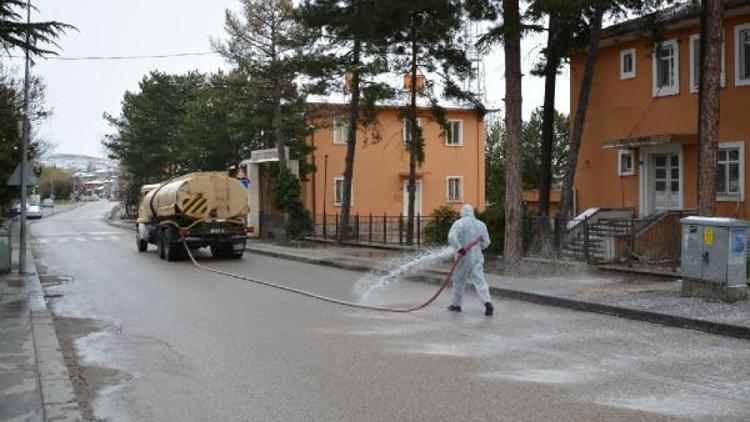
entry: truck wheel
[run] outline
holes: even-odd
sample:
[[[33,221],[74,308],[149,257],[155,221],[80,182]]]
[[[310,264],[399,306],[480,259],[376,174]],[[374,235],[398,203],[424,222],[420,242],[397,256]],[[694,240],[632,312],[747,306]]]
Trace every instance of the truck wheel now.
[[[161,229],[157,229],[157,248],[160,260],[161,259],[165,259],[165,246],[166,236],[165,230]]]
[[[184,260],[186,256],[183,243],[177,240],[180,235],[175,227],[169,226],[164,232],[164,241],[165,259],[168,261],[177,261]]]
[[[144,252],[148,249],[148,244],[147,240],[144,240],[140,238],[140,232],[137,227],[136,230],[136,240],[137,248],[139,252]]]
[[[227,243],[222,243],[215,245],[211,245],[210,248],[213,258],[218,259],[226,259],[230,257],[232,253],[231,244]]]

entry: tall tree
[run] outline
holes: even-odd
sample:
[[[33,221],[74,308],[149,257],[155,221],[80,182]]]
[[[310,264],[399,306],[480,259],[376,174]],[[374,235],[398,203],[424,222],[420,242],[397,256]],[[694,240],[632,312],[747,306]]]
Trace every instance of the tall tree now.
[[[73,26],[55,21],[35,22],[27,23],[25,13],[28,3],[24,0],[1,0],[0,5],[0,46],[7,51],[13,48],[28,49],[31,56],[38,56],[46,54],[57,55],[56,51],[42,46],[46,45],[57,46],[56,41],[66,30],[75,29]]]
[[[522,163],[521,150],[522,128],[522,94],[521,51],[520,47],[521,35],[521,19],[518,0],[503,0],[503,11],[505,74],[505,116],[506,138],[505,152],[506,164],[505,191],[505,220],[504,261],[510,265],[516,264],[522,257],[522,227],[523,222],[522,195]]]
[[[699,75],[699,102],[698,125],[699,142],[698,189],[698,214],[705,216],[713,216],[715,211],[717,188],[717,152],[719,140],[720,102],[721,52],[724,15],[723,0],[706,0],[701,2],[701,29]]]
[[[473,93],[462,90],[455,80],[471,78],[471,64],[468,59],[460,36],[464,16],[461,0],[427,0],[416,2],[409,0],[391,0],[389,4],[392,22],[397,22],[398,28],[395,32],[391,52],[396,69],[406,73],[409,81],[407,87],[408,105],[400,110],[401,118],[409,122],[407,128],[410,134],[407,139],[407,146],[409,153],[409,163],[407,219],[407,244],[413,244],[414,237],[416,206],[416,172],[418,164],[424,160],[424,140],[421,128],[418,123],[418,96],[422,95],[428,99],[430,105],[431,117],[441,125],[445,137],[447,122],[445,118],[445,111],[440,105],[440,99],[454,99],[464,102],[474,103],[481,114],[483,109]],[[436,92],[434,82],[426,79],[430,76],[440,77],[443,87],[441,92]],[[424,85],[419,82],[420,76],[424,78]]]
[[[594,0],[591,7],[584,8],[584,13],[589,19],[589,29],[587,53],[580,91],[575,111],[566,173],[563,181],[561,203],[557,214],[567,217],[572,216],[574,207],[572,190],[575,177],[578,155],[580,148],[590,95],[592,89],[595,67],[598,54],[599,42],[601,38],[603,16],[608,5],[605,0]]]
[[[299,73],[296,59],[302,46],[301,28],[293,18],[293,0],[241,0],[241,15],[227,9],[225,16],[225,29],[229,38],[225,41],[213,41],[214,48],[228,60],[247,71],[258,85],[257,88],[265,92],[271,106],[270,118],[274,142],[278,152],[280,169],[287,169],[286,140],[284,135],[288,121],[283,109],[284,102],[299,101],[299,94],[293,82]]]
[[[358,128],[370,126],[374,119],[373,109],[378,101],[391,96],[391,90],[383,83],[376,82],[373,78],[387,70],[386,57],[389,21],[383,18],[383,8],[381,3],[375,0],[306,0],[298,9],[296,15],[301,23],[314,31],[312,51],[318,52],[306,60],[307,74],[320,83],[318,87],[326,93],[333,91],[344,81],[344,91],[349,93],[346,151],[341,210],[337,241],[342,242],[348,239],[350,232],[351,199]]]

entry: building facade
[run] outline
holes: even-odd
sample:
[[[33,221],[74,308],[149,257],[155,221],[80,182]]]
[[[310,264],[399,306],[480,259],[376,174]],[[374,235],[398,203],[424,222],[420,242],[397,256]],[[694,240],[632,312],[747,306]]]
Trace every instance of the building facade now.
[[[592,89],[576,173],[575,184],[579,211],[591,208],[632,208],[637,215],[646,216],[658,211],[695,209],[697,205],[697,181],[698,61],[700,45],[699,17],[684,4],[660,12],[659,23],[664,26],[663,41],[655,46],[649,36],[639,29],[641,21],[629,21],[605,29],[598,54]],[[717,214],[747,219],[750,215],[747,199],[748,179],[744,165],[750,157],[746,143],[750,138],[750,6],[747,1],[727,0],[725,13],[720,102],[720,142],[717,166]],[[571,122],[574,118],[586,56],[584,51],[571,59]]]
[[[472,109],[448,108],[446,114],[450,129],[444,136],[440,127],[427,108],[419,108],[418,119],[425,142],[423,163],[417,167],[417,188],[416,215],[429,216],[435,208],[446,205],[458,207],[465,202],[482,209],[485,202],[485,180],[484,127],[483,117]],[[366,128],[358,128],[353,180],[351,212],[362,216],[386,214],[390,216],[406,215],[408,203],[407,187],[409,172],[409,153],[407,147],[410,135],[407,124],[399,118],[397,107],[382,106],[378,109],[376,123]],[[303,184],[303,194],[307,208],[317,216],[325,213],[331,215],[340,213],[345,162],[348,118],[346,104],[319,104],[311,120],[318,128],[306,141],[315,149],[308,158],[316,169]]]

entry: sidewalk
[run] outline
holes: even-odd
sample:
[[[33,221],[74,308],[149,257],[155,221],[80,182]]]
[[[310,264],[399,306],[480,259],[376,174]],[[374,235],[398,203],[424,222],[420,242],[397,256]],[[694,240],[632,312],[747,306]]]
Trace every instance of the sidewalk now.
[[[750,338],[750,302],[730,304],[680,296],[681,282],[672,278],[667,278],[602,271],[571,263],[526,260],[519,270],[512,275],[503,275],[501,262],[488,258],[485,268],[492,293],[496,296],[610,315],[743,338]],[[302,243],[296,246],[286,246],[258,241],[250,241],[247,247],[247,252],[356,271],[369,271],[383,267],[384,263],[402,259],[410,255],[402,252],[368,248]],[[412,280],[434,283],[441,282],[449,268],[449,263],[428,268]]]
[[[0,333],[2,339],[0,349],[0,421],[78,421],[82,419],[55,331],[51,312],[47,308],[39,278],[36,272],[31,251],[27,253],[28,271],[32,274],[20,275],[16,273],[18,258],[18,231],[16,223],[12,229],[14,273],[0,275]]]

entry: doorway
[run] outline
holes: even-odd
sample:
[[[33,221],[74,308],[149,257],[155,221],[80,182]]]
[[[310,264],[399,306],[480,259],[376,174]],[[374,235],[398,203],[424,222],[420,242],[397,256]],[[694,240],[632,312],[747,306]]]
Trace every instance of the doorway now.
[[[417,179],[416,183],[415,202],[415,215],[422,215],[422,181]],[[403,215],[406,216],[408,215],[408,210],[409,198],[408,185],[409,183],[407,179],[403,183]]]

